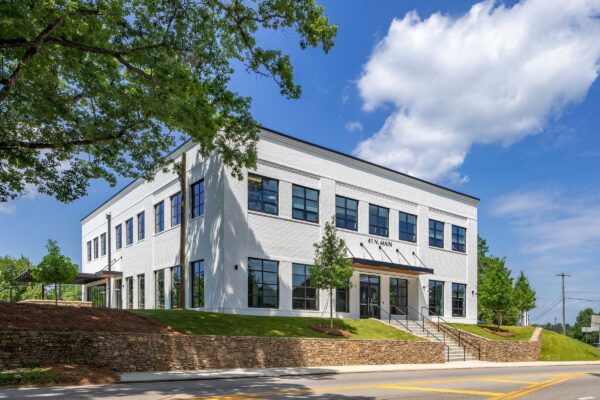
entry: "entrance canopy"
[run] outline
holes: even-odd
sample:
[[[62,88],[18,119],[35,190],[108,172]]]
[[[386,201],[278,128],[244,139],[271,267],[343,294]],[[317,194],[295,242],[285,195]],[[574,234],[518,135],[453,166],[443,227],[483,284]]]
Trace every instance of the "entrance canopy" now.
[[[352,263],[354,267],[365,269],[369,269],[377,271],[386,272],[402,273],[412,275],[429,274],[433,274],[434,270],[429,268],[419,267],[400,264],[396,263],[379,261],[360,258],[352,258]]]
[[[86,284],[103,279],[112,277],[117,278],[122,277],[122,272],[118,271],[110,271],[102,270],[95,273],[78,273],[74,281],[70,284]],[[14,281],[30,283],[35,281],[31,275],[31,270],[26,270],[14,279],[16,280]]]

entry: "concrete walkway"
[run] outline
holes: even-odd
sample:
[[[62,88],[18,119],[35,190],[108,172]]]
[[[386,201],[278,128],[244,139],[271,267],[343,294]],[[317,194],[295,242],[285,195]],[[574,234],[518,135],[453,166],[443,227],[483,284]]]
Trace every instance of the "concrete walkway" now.
[[[129,372],[121,373],[121,383],[182,381],[223,379],[292,376],[338,374],[408,371],[493,368],[551,366],[567,366],[600,365],[600,361],[547,362],[521,362],[501,363],[478,361],[466,361],[438,364],[412,364],[390,365],[370,365],[292,368],[263,368],[198,370],[178,371],[144,372]]]

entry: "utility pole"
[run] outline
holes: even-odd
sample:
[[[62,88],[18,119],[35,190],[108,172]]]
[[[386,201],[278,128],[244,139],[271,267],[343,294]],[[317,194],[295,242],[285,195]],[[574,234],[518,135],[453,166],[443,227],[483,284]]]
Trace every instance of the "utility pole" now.
[[[562,324],[563,330],[563,334],[566,335],[566,315],[565,294],[565,277],[571,277],[571,275],[568,275],[563,272],[564,273],[558,274],[555,276],[560,276],[562,279],[562,320],[563,320]]]

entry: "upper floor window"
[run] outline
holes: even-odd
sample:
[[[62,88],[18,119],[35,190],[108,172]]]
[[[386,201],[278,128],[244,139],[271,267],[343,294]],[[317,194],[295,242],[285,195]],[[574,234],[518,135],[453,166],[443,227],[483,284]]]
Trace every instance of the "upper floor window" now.
[[[318,302],[317,289],[311,286],[310,278],[311,266],[300,264],[292,264],[292,309],[318,310]]]
[[[358,225],[357,227],[358,218],[358,201],[340,196],[336,196],[336,227],[348,229],[357,231]]]
[[[93,239],[93,247],[94,259],[98,258],[99,256],[99,242],[98,237],[97,237]]]
[[[154,206],[155,208],[155,233],[159,233],[163,231],[165,227],[164,226],[164,201],[160,201],[162,202],[158,203]]]
[[[444,248],[444,223],[434,220],[429,219],[429,245],[435,247]]]
[[[138,241],[144,240],[145,236],[145,212],[142,212],[137,215],[137,223],[138,237]]]
[[[369,206],[369,233],[375,235],[386,237],[390,236],[389,235],[389,210],[390,209],[371,204]]]
[[[466,236],[466,229],[462,227],[452,225],[452,249],[456,251],[465,252],[466,250],[465,240]]]
[[[133,236],[134,238],[133,229],[133,218],[131,218],[127,220],[125,224],[126,226],[126,245],[131,245],[133,242]]]
[[[87,261],[91,261],[92,259],[92,243],[93,242],[89,241],[87,243]]]
[[[319,193],[317,190],[311,189],[296,185],[293,185],[292,192],[292,218],[314,222],[318,222],[319,218]]]
[[[417,217],[414,215],[401,212],[399,214],[399,239],[404,241],[417,242],[417,224],[416,226]]]
[[[248,258],[248,306],[262,308],[278,308],[279,294],[278,267],[278,262],[276,261]]]
[[[204,180],[201,180],[191,185],[191,197],[192,205],[191,210],[192,214],[192,218],[194,218],[204,214],[205,199],[204,188]]]
[[[115,246],[117,250],[122,248],[122,225],[120,224],[115,227],[115,241],[116,245]]]
[[[180,224],[181,222],[181,191],[170,197],[171,205],[171,225],[172,227]]]
[[[248,179],[248,209],[273,214],[278,214],[278,180],[249,174]]]
[[[105,256],[106,254],[106,233],[102,233],[100,237],[100,242],[101,256]]]

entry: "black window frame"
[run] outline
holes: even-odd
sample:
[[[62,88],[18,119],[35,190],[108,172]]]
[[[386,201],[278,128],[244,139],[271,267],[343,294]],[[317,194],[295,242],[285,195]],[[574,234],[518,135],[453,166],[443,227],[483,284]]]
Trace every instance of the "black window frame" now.
[[[97,259],[99,256],[99,237],[95,237],[93,240],[93,251],[94,259]]]
[[[86,245],[87,249],[87,261],[90,262],[92,261],[92,241],[88,241]]]
[[[177,226],[181,224],[181,192],[178,192],[170,196],[171,216],[171,227]]]
[[[354,231],[358,231],[358,222],[359,214],[358,210],[359,206],[359,201],[355,199],[350,198],[338,195],[336,195],[336,204],[335,202],[336,210],[336,227],[339,228],[346,229]],[[355,211],[356,215],[356,218],[352,227],[352,222],[348,218],[348,211]],[[348,201],[355,202],[356,204],[356,209],[348,208]],[[343,200],[344,204],[343,206],[338,206],[338,200]],[[343,217],[340,217],[343,212]]]
[[[145,274],[138,274],[137,277],[138,299],[138,309],[145,309]]]
[[[143,211],[137,214],[137,225],[138,237],[138,241],[144,240],[145,238],[145,211]]]
[[[165,215],[164,208],[164,200],[159,202],[154,205],[155,223],[155,234],[162,233],[165,229],[165,222],[164,220],[165,218],[164,213]],[[160,208],[160,212],[159,214],[159,210]]]
[[[120,250],[122,247],[122,224],[117,224],[119,225],[115,226],[115,246],[116,250]]]
[[[466,284],[460,283],[452,283],[452,317],[466,317]],[[460,293],[458,289],[460,287],[462,287],[462,293],[463,297],[461,299],[459,295]]]
[[[382,237],[389,237],[389,223],[390,209],[385,207],[379,206],[374,204],[369,203],[369,234]],[[387,210],[387,217],[385,217],[386,223],[385,228],[380,224],[383,217],[380,216],[380,210]],[[378,213],[374,214],[372,213],[372,209],[376,209]],[[372,218],[377,218],[376,224],[374,224]],[[385,229],[385,234],[383,233],[383,229]]]
[[[319,190],[295,184],[292,184],[292,218],[297,220],[301,220],[313,223],[319,223],[320,194]],[[316,211],[309,211],[306,204],[310,202],[316,202]],[[316,200],[310,199],[307,196],[308,191],[316,193]],[[302,208],[296,207],[294,199],[302,202]],[[295,194],[296,190],[302,190],[302,196]],[[314,215],[316,219],[310,219],[309,216]]]
[[[445,223],[434,219],[429,219],[429,246],[439,248],[444,248],[444,235]],[[441,231],[441,239],[436,235]]]
[[[280,286],[279,279],[279,261],[256,258],[248,258],[248,308],[258,308],[279,309]],[[269,304],[265,305],[265,297],[271,298],[274,296],[265,296],[264,293],[265,275],[270,276],[275,273],[276,277],[274,285],[276,286],[275,302],[274,306]],[[269,271],[265,271],[265,262],[271,263],[275,263],[275,272]],[[250,276],[254,277],[255,275],[250,272],[255,271],[257,277],[260,272],[260,282],[253,283]],[[253,268],[251,261],[259,261],[262,269]],[[256,304],[253,303],[255,289],[252,285],[257,285],[256,289],[258,292],[256,296]],[[266,282],[270,285],[273,285],[273,283]]]
[[[107,243],[106,238],[107,240],[107,236],[106,233],[102,233],[100,236],[100,255],[101,257],[106,255],[107,247],[106,248]]]
[[[254,211],[268,214],[273,215],[279,215],[279,180],[259,175],[253,174],[248,174],[248,209]],[[251,207],[252,202],[251,197],[251,179],[260,179],[261,184],[260,193],[260,199],[254,199],[259,203],[259,208]],[[276,185],[275,196],[275,202],[265,202],[265,192],[274,192],[273,190],[265,188],[265,180],[273,181]],[[274,206],[275,210],[274,212],[266,210],[265,204],[266,205]]]
[[[164,269],[154,270],[154,278],[155,300],[155,309],[165,309],[165,284]]]
[[[204,215],[205,211],[205,195],[204,178],[191,185],[191,218],[195,218]]]
[[[181,266],[174,266],[170,268],[170,309],[180,309],[180,303],[182,291],[181,290]]]
[[[336,304],[335,306],[336,312],[345,313],[350,313],[350,287],[346,287],[344,288],[336,288]]]
[[[467,229],[463,227],[455,225],[452,225],[452,250],[464,253],[466,253],[466,233]],[[462,243],[460,243],[460,238],[462,238]]]
[[[125,221],[126,235],[126,246],[132,245],[134,241],[133,222],[133,218],[129,218],[129,219]]]
[[[429,294],[428,298],[429,302],[428,307],[428,311],[430,316],[444,316],[444,303],[445,281],[429,280],[428,289],[429,287]],[[438,305],[436,300],[438,300],[436,288],[441,287],[441,295],[439,298],[440,302]],[[432,300],[432,295],[433,297],[433,303]],[[438,312],[441,310],[441,313]]]
[[[398,220],[399,222],[399,240],[415,243],[417,242],[418,228],[418,219],[417,215],[412,214],[400,211]],[[409,220],[410,217],[414,218],[414,223],[410,223]],[[413,232],[410,232],[410,226],[414,227],[413,228]],[[404,221],[402,220],[404,216]],[[405,228],[403,231],[403,226]]]
[[[205,282],[206,277],[205,272],[205,260],[203,259],[190,262],[191,292],[191,308],[205,308]]]
[[[292,309],[297,310],[311,310],[318,311],[319,307],[319,293],[318,289],[310,285],[310,273],[311,265],[296,263],[292,263]],[[301,284],[297,284],[297,278],[303,279]],[[314,298],[309,296],[309,292],[314,292]],[[315,301],[312,307],[307,305],[311,302]],[[301,268],[302,272],[298,273]]]

